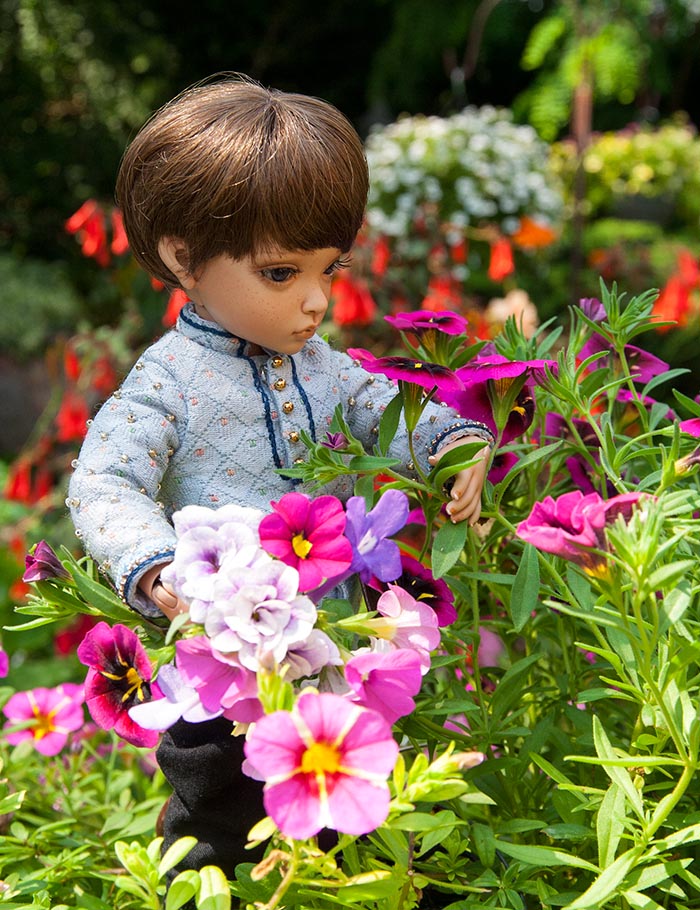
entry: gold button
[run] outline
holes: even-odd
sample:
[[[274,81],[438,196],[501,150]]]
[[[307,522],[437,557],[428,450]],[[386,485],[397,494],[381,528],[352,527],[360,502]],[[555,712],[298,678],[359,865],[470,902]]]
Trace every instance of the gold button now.
[[[276,357],[273,357],[271,363],[273,367],[278,368],[282,366],[284,361],[282,357],[278,356],[274,356]]]
[[[304,463],[304,459],[300,457],[299,457],[295,459],[294,460],[294,464],[302,464]]]
[[[292,443],[296,443],[299,441],[300,437],[299,433],[296,431],[292,431],[289,435],[289,439]]]
[[[279,391],[283,390],[286,386],[286,380],[282,378],[278,378],[274,383],[274,388]]]
[[[282,409],[285,414],[289,414],[293,412],[294,408],[294,402],[288,401],[283,403]]]

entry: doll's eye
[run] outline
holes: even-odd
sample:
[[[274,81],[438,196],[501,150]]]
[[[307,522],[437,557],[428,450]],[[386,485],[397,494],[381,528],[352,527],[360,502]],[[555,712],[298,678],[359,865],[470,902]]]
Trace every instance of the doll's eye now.
[[[347,257],[343,258],[340,258],[334,261],[326,270],[326,274],[333,275],[342,270],[349,267],[352,261],[351,257]]]
[[[261,270],[261,275],[266,279],[276,283],[283,283],[289,280],[296,273],[296,269],[289,267],[273,267],[271,268],[266,268]]]

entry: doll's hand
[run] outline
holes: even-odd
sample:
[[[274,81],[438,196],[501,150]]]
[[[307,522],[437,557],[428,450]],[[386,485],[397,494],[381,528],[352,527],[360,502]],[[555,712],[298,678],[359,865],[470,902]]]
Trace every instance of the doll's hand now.
[[[446,508],[447,513],[451,521],[455,523],[466,520],[471,525],[475,524],[481,513],[481,497],[488,467],[489,446],[481,437],[467,436],[445,446],[437,455],[428,457],[430,464],[435,466],[446,452],[466,444],[478,442],[483,444],[483,448],[474,456],[479,459],[474,465],[461,471],[455,475],[450,492],[451,501]]]
[[[165,565],[159,565],[144,573],[139,582],[139,588],[161,611],[171,621],[179,614],[188,612],[188,605],[177,597],[171,586],[161,581],[161,572]]]

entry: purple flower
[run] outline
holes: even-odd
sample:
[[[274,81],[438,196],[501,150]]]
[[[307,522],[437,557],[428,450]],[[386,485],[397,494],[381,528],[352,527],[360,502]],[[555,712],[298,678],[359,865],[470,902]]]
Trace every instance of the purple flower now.
[[[198,636],[179,640],[176,644],[176,665],[184,683],[196,691],[205,710],[216,714],[221,713],[228,719],[244,723],[254,722],[262,715],[262,708],[257,697],[257,679],[255,673],[242,666],[234,656],[219,654],[205,636]]]
[[[56,756],[66,745],[70,733],[79,730],[84,724],[85,720],[83,710],[84,694],[82,685],[65,683],[53,688],[39,687],[28,691],[18,692],[11,696],[3,708],[3,712],[11,725],[22,724],[25,728],[14,731],[8,731],[4,734],[7,741],[14,745],[26,740],[31,740],[36,750],[46,756]]]
[[[387,653],[375,652],[362,653],[350,658],[345,667],[345,677],[350,687],[352,701],[362,706],[377,711],[391,724],[400,717],[410,714],[416,708],[413,698],[420,690],[422,679],[422,668],[420,656],[415,650],[397,649]]]
[[[430,389],[437,387],[441,393],[445,391],[457,391],[461,386],[461,382],[452,370],[438,364],[398,356],[376,357],[366,350],[354,348],[348,350],[349,355],[360,361],[363,368],[369,372],[384,374],[390,379],[399,380]]]
[[[208,720],[221,715],[224,709],[209,711],[204,707],[196,689],[185,682],[180,672],[174,664],[166,664],[160,667],[157,677],[157,686],[164,696],[160,698],[156,697],[150,701],[132,706],[129,710],[129,715],[134,722],[145,729],[161,731],[168,728],[181,718],[192,723]]]
[[[334,451],[344,451],[348,446],[349,442],[346,436],[341,432],[334,433],[326,432],[326,440],[321,442],[321,445]]]
[[[497,450],[494,453],[488,475],[489,482],[495,485],[501,482],[509,473],[519,460],[518,456],[512,452],[503,452]]]
[[[305,639],[289,646],[282,665],[284,669],[284,679],[293,680],[315,676],[325,667],[332,666],[341,666],[343,662],[338,648],[325,632],[314,628]]]
[[[271,504],[276,514],[271,514],[262,519],[259,528],[259,536],[262,547],[269,553],[296,569],[299,575],[299,591],[306,592],[318,587],[325,580],[342,575],[350,566],[352,559],[352,546],[344,534],[346,518],[342,503],[336,497],[328,495],[313,499],[301,493],[290,492]]]
[[[363,497],[356,496],[349,499],[346,505],[347,520],[346,535],[353,546],[353,557],[350,570],[359,574],[362,581],[369,582],[373,575],[383,582],[395,580],[401,573],[401,561],[399,549],[396,543],[387,538],[404,527],[408,516],[408,500],[405,494],[398,490],[389,489],[385,492],[371,511],[366,514],[366,504]]]
[[[64,567],[56,554],[49,544],[42,540],[35,545],[25,557],[25,571],[23,575],[23,581],[28,583],[57,578],[70,578],[70,574]]]
[[[586,316],[592,321],[597,323],[602,322],[607,318],[607,314],[603,305],[597,298],[581,298],[579,302],[579,307],[585,316]]]
[[[605,565],[605,560],[596,551],[606,550],[605,527],[614,522],[619,515],[628,521],[636,504],[645,494],[635,492],[616,496],[606,501],[597,493],[584,494],[579,490],[562,495],[555,501],[551,496],[535,504],[529,517],[518,525],[516,533],[539,549],[570,560],[595,573]]]
[[[246,758],[265,781],[264,794],[265,810],[285,836],[300,839],[311,837],[325,826],[352,835],[366,834],[380,825],[388,816],[390,796],[386,780],[396,761],[398,747],[392,736],[390,725],[378,713],[361,708],[341,696],[310,691],[301,695],[292,711],[277,711],[259,720],[248,736],[245,746]]]
[[[268,561],[253,567],[228,566],[223,564],[214,589],[214,605],[206,619],[205,628],[214,648],[224,654],[235,654],[242,665],[254,671],[282,661],[289,647],[306,638],[313,628],[317,618],[316,607],[307,596],[298,594],[299,577],[296,569],[267,557]]]
[[[400,313],[393,316],[385,316],[384,320],[401,332],[411,332],[420,335],[426,332],[436,330],[451,335],[459,335],[465,333],[468,325],[466,318],[450,310],[442,311],[418,310],[412,312]]]
[[[155,732],[144,730],[130,718],[128,711],[132,706],[150,700],[152,668],[145,651],[136,634],[126,626],[119,624],[111,627],[105,622],[101,622],[89,631],[77,649],[77,655],[81,663],[89,667],[85,683],[85,697],[90,714],[97,725],[103,729],[113,729],[120,737],[137,746],[152,747],[156,745],[158,737]]]
[[[188,506],[173,515],[174,525],[179,537],[175,550],[173,562],[163,569],[162,579],[172,585],[176,593],[190,605],[190,618],[197,623],[204,623],[213,604],[215,583],[224,561],[228,567],[252,568],[259,564],[269,561],[269,557],[260,546],[258,527],[262,512],[231,505],[212,510],[197,506]]]

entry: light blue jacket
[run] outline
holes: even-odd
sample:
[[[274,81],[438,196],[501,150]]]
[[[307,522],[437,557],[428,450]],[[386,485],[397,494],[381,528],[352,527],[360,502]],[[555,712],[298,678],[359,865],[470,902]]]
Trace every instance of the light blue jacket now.
[[[305,454],[301,431],[322,442],[339,402],[352,431],[370,451],[376,440],[377,426],[383,410],[396,393],[396,385],[385,377],[371,375],[344,353],[334,351],[316,335],[294,356],[267,353],[250,357],[247,343],[197,316],[189,303],[182,311],[175,328],[146,350],[122,385],[102,407],[90,426],[70,483],[68,501],[77,535],[125,600],[145,615],[158,616],[161,612],[137,590],[139,579],[149,568],[172,560],[176,537],[169,518],[188,503],[215,508],[231,502],[270,511],[270,503],[293,489],[304,492],[304,485],[276,473],[274,468],[288,467]],[[447,407],[429,404],[414,435],[415,451],[427,470],[427,457],[443,444],[470,431],[490,438],[481,425],[461,420]],[[401,424],[389,453],[402,459],[404,473],[410,473],[406,430]],[[345,476],[322,490],[345,501],[352,493],[353,479]]]

